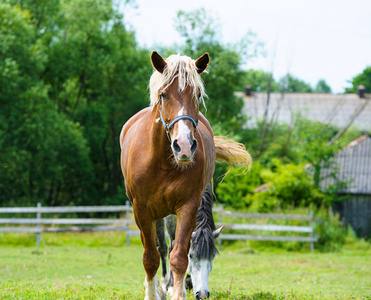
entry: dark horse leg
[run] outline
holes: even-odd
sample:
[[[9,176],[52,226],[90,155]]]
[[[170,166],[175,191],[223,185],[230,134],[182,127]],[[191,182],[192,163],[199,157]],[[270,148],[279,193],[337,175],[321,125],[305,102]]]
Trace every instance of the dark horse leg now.
[[[149,212],[146,208],[142,207],[141,206],[139,210],[134,203],[134,212],[141,212],[138,214],[135,213],[135,220],[137,224],[140,229],[140,234],[142,242],[144,248],[143,261],[143,265],[146,273],[145,284],[145,289],[146,293],[145,300],[166,300],[166,295],[163,291],[157,277],[156,273],[158,269],[160,262],[160,255],[156,247],[156,231],[155,220],[152,220],[151,216]]]
[[[168,275],[167,268],[167,259],[166,261],[168,248],[167,246],[165,234],[165,223],[164,219],[160,219],[156,221],[156,229],[158,245],[158,250],[160,254],[161,259],[162,273],[161,283],[164,290],[165,290],[167,281],[169,277]]]
[[[176,227],[176,216],[174,215],[170,215],[165,218],[165,226],[169,236],[169,255],[171,253],[175,239]],[[171,295],[174,283],[173,275],[171,270],[170,268],[169,273],[168,280],[166,284],[166,289]]]

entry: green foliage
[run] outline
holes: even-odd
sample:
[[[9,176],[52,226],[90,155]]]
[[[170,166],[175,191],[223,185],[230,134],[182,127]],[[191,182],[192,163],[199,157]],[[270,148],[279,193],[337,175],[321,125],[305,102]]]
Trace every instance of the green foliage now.
[[[363,72],[355,76],[350,82],[352,85],[352,87],[350,88],[346,88],[345,91],[347,93],[357,93],[358,91],[357,87],[361,85],[365,86],[366,89],[365,90],[366,93],[371,93],[371,66],[367,66],[363,71]]]
[[[286,76],[282,77],[279,81],[280,89],[283,91],[290,93],[300,93],[298,92],[305,93],[309,93],[313,92],[313,90],[311,86],[307,83],[294,76],[291,74],[287,74]]]
[[[290,207],[296,207],[300,206],[305,207],[311,205],[320,205],[329,201],[325,195],[315,188],[311,177],[308,173],[303,164],[282,164],[279,160],[275,159],[271,170],[263,167],[258,163],[254,164],[250,173],[237,176],[231,176],[238,174],[238,171],[233,170],[222,183],[218,184],[217,191],[219,201],[225,205],[238,209],[249,209],[249,211],[262,212],[269,212]],[[254,189],[264,182],[262,190],[256,191]]]
[[[47,205],[121,204],[124,190],[120,166],[120,150],[118,138],[122,125],[134,114],[148,104],[148,79],[152,71],[148,50],[138,47],[134,33],[127,30],[121,13],[116,8],[117,2],[110,0],[53,0],[49,1],[21,0],[8,0],[0,4],[0,105],[0,204],[4,206],[15,205],[34,205],[37,201]],[[318,191],[320,169],[330,164],[332,155],[344,144],[343,139],[328,147],[327,142],[337,130],[333,127],[310,121],[294,116],[293,124],[272,124],[265,140],[261,142],[262,127],[244,128],[247,117],[242,114],[243,100],[236,97],[233,93],[249,84],[257,91],[307,92],[312,90],[308,84],[290,75],[280,81],[281,87],[267,72],[252,70],[244,71],[243,67],[251,56],[258,55],[261,45],[251,31],[236,45],[227,45],[220,42],[220,22],[203,9],[189,12],[180,11],[175,20],[175,26],[185,43],[172,47],[178,52],[196,58],[207,51],[211,57],[209,74],[203,74],[208,100],[206,114],[216,134],[227,135],[245,144],[254,157],[255,163],[250,173],[240,175],[240,169],[233,170],[216,189],[223,204],[239,209],[266,211],[291,206],[329,204],[332,200]],[[216,165],[216,176],[224,174],[226,165]],[[308,163],[312,165],[313,179],[303,166]],[[266,184],[267,190],[258,193],[253,191],[262,184]],[[324,81],[320,81],[317,88],[323,91],[327,88]]]
[[[350,227],[348,232],[344,226],[338,214],[333,215],[331,211],[322,208],[317,212],[316,217],[320,218],[321,222],[315,224],[315,234],[319,237],[318,242],[316,245],[321,252],[329,252],[340,251],[344,245],[347,239],[347,235],[352,235]]]
[[[256,211],[268,211],[293,206],[327,206],[339,199],[336,195],[338,188],[326,191],[326,194],[320,191],[321,169],[334,165],[332,159],[335,153],[355,137],[358,133],[350,132],[333,145],[328,145],[328,141],[336,134],[337,129],[332,126],[305,119],[297,115],[293,126],[282,124],[276,124],[270,131],[264,148],[259,158],[256,151],[259,145],[258,128],[241,130],[238,139],[244,141],[254,158],[254,164],[251,172],[240,176],[238,170],[233,170],[216,189],[220,202],[237,209],[248,209]],[[262,184],[265,184],[265,190],[258,192],[253,191]]]
[[[121,14],[114,9],[115,5],[111,0],[93,1],[72,0],[58,1],[18,1],[8,0],[8,4],[0,4],[0,38],[2,42],[0,53],[0,80],[1,86],[0,137],[0,204],[5,205],[24,205],[39,202],[49,205],[90,204],[110,203],[108,199],[117,199],[116,194],[122,191],[122,177],[119,165],[120,150],[118,140],[120,129],[127,119],[148,104],[147,86],[151,68],[148,51],[137,47],[133,33],[126,30]]]
[[[6,42],[1,54],[2,60],[7,66],[0,67],[4,71],[1,76],[4,93],[0,97],[3,105],[0,114],[1,125],[0,131],[8,133],[0,139],[0,154],[2,158],[0,165],[0,204],[5,205],[21,205],[35,203],[39,201],[50,205],[55,204],[53,195],[58,194],[58,198],[69,203],[73,198],[76,204],[89,198],[89,175],[91,167],[88,157],[88,149],[78,126],[63,115],[58,113],[57,108],[48,96],[48,89],[44,83],[38,79],[45,65],[45,55],[40,48],[40,42],[37,38],[30,21],[30,13],[26,10],[21,10],[18,6],[0,5],[2,22],[8,26],[1,26],[1,35]],[[7,80],[12,80],[13,84],[7,84]],[[73,178],[80,178],[79,182]],[[86,189],[84,194],[82,187]]]
[[[208,96],[206,116],[212,125],[222,124],[223,128],[228,128],[228,132],[232,133],[239,128],[245,123],[245,117],[241,112],[243,105],[242,99],[236,97],[234,93],[242,83],[242,58],[244,54],[235,47],[221,44],[218,38],[220,25],[217,20],[208,15],[205,9],[199,9],[189,12],[179,11],[175,22],[175,26],[179,33],[185,40],[185,45],[180,47],[181,52],[193,58],[197,58],[204,53],[208,52],[210,56],[210,62],[208,70],[210,74],[204,74],[203,78]],[[245,44],[248,37],[245,37]]]
[[[249,173],[242,173],[241,169],[235,168],[230,170],[226,178],[222,182],[218,184],[216,191],[219,201],[224,205],[222,206],[230,207],[241,210],[246,209],[250,203],[247,202],[246,195],[253,193],[255,188],[261,185],[263,181],[260,175],[263,167],[258,163],[260,162],[255,162],[252,167]]]
[[[317,189],[315,189],[312,179],[309,175],[303,163],[299,164],[282,164],[279,160],[275,159],[273,162],[273,170],[263,170],[261,174],[263,180],[267,185],[267,190],[260,193],[265,193],[269,195],[267,198],[279,199],[280,208],[284,208],[290,206],[294,207],[301,206],[306,207],[310,205],[321,205],[325,200],[325,196]],[[251,200],[253,210],[261,211],[264,204],[260,201],[256,201],[253,196]],[[277,200],[273,202],[277,204]]]
[[[330,93],[332,92],[331,88],[326,82],[324,79],[320,79],[316,85],[314,91],[314,92],[319,93]]]
[[[211,45],[219,44],[217,41],[219,40],[218,36],[220,32],[220,25],[216,19],[210,16],[204,8],[199,9],[187,12],[182,10],[178,11],[175,21],[175,27],[179,34],[185,39],[185,43],[184,47],[186,51],[195,54],[201,51]]]
[[[274,79],[271,73],[266,72],[262,70],[258,70],[250,69],[246,71],[245,71],[243,75],[243,86],[239,87],[242,92],[248,84],[249,85],[252,91],[259,92],[268,92],[266,91],[275,92],[279,92],[280,88],[278,84]]]
[[[266,72],[262,70],[249,69],[243,73],[243,86],[239,87],[239,91],[244,91],[246,86],[249,85],[252,91],[259,92],[278,92],[283,91],[289,93],[301,92],[302,93],[309,93],[313,92],[318,93],[331,93],[331,88],[324,79],[320,79],[316,85],[314,89],[309,84],[294,76],[290,74],[288,74],[280,79],[277,83],[271,73]]]

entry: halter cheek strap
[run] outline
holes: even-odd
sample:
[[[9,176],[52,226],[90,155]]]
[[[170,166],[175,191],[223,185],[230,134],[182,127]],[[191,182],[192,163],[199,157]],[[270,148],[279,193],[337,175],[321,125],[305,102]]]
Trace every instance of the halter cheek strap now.
[[[177,122],[181,120],[190,120],[193,124],[195,128],[195,133],[197,128],[199,117],[196,122],[195,119],[189,115],[181,115],[172,120],[169,124],[167,124],[163,116],[161,107],[162,107],[160,99],[159,100],[156,104],[160,103],[159,111],[160,113],[160,118],[163,125],[166,131],[167,136],[169,141],[171,142],[170,134],[170,130],[173,125]]]

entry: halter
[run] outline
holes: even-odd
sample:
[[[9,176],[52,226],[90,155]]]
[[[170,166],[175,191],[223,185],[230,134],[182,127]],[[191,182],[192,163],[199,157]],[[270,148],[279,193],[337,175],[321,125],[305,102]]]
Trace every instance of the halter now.
[[[160,104],[159,110],[160,114],[160,118],[163,125],[166,131],[167,136],[169,141],[171,142],[170,134],[169,132],[172,126],[177,122],[181,120],[190,120],[193,124],[195,128],[195,132],[194,130],[195,133],[198,125],[199,117],[198,118],[196,122],[192,116],[188,115],[182,115],[178,116],[174,119],[168,124],[166,122],[163,116],[161,107],[162,107],[161,97],[160,95],[159,99],[155,105]]]

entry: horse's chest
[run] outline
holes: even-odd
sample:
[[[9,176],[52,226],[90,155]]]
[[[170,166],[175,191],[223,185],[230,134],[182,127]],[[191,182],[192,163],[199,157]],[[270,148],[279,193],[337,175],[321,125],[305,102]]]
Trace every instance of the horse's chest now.
[[[138,204],[145,205],[151,209],[157,215],[155,211],[160,210],[166,214],[174,213],[175,208],[185,203],[194,200],[195,195],[201,195],[203,187],[202,180],[196,180],[201,176],[196,172],[192,173],[182,172],[178,173],[165,170],[158,169],[154,172],[150,170],[146,172],[133,174],[131,178],[131,194],[134,195],[135,200]]]

